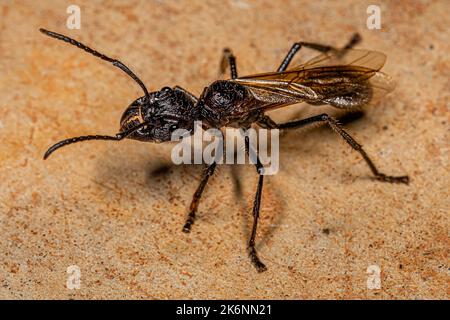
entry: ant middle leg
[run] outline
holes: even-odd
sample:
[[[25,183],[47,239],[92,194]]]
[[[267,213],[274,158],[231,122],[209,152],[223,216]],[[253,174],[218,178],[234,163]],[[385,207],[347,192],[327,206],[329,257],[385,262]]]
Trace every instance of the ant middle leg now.
[[[262,117],[260,121],[261,125],[267,128],[278,129],[290,129],[299,128],[311,124],[319,122],[323,122],[327,123],[329,127],[339,134],[353,149],[359,152],[369,167],[376,179],[384,182],[409,184],[409,176],[390,176],[380,172],[360,144],[346,132],[336,119],[324,113],[323,114],[300,120],[293,121],[282,124],[277,124],[267,116]]]
[[[228,66],[230,67],[230,71],[231,79],[235,79],[238,77],[237,72],[237,68],[236,59],[232,52],[229,48],[224,48],[222,58],[220,64],[220,73],[223,74],[225,73]]]
[[[256,162],[255,166],[259,175],[258,183],[254,201],[253,210],[253,223],[252,230],[250,238],[248,245],[249,255],[251,260],[253,264],[256,268],[258,272],[263,272],[267,270],[267,268],[263,262],[259,258],[255,246],[255,242],[257,227],[258,222],[259,218],[261,199],[263,184],[263,180],[264,176],[262,173],[263,166],[259,159],[259,158],[255,151],[250,147],[249,138],[248,136],[245,136],[245,147],[247,152],[250,158],[252,156],[256,158]],[[252,153],[252,155],[249,154]]]
[[[282,72],[286,70],[296,53],[303,47],[305,47],[324,53],[328,52],[332,50],[338,52],[342,52],[342,54],[345,54],[345,50],[351,49],[352,48],[361,41],[361,36],[356,32],[342,49],[338,49],[331,46],[314,43],[306,42],[298,42],[294,43],[289,51],[283,60],[280,66],[278,67],[277,72]]]
[[[201,182],[198,187],[193,196],[190,206],[190,210],[187,219],[183,228],[183,232],[188,233],[190,232],[192,224],[194,223],[199,203],[201,196],[210,177],[214,172],[218,163],[214,162],[207,167],[206,167],[203,173]]]

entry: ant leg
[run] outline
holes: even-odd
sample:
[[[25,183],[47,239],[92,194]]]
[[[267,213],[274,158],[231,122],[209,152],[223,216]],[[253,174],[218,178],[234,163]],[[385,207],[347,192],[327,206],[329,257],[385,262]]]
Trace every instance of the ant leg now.
[[[322,115],[315,116],[308,118],[300,120],[289,122],[282,124],[275,124],[275,122],[265,115],[260,121],[262,125],[271,128],[284,129],[288,129],[299,128],[311,124],[319,122],[325,122],[336,132],[355,150],[359,152],[371,170],[376,179],[384,182],[395,183],[400,183],[409,184],[409,176],[389,176],[383,173],[378,170],[373,162],[369,157],[360,144],[355,141],[342,127],[335,119],[326,114],[320,114]]]
[[[355,33],[348,42],[342,49],[338,49],[331,46],[324,45],[315,43],[304,42],[300,42],[294,43],[279,67],[278,66],[277,72],[282,72],[286,70],[291,61],[295,55],[302,47],[306,47],[320,52],[325,53],[331,50],[338,52],[340,51],[343,52],[346,50],[350,49],[354,46],[361,41],[361,36],[357,33]]]
[[[257,154],[253,154],[256,158],[256,164],[255,164],[259,177],[253,208],[253,224],[252,231],[248,246],[249,251],[249,255],[253,264],[256,268],[258,272],[262,272],[267,270],[267,267],[262,263],[257,254],[255,246],[255,241],[260,208],[262,191],[263,185],[263,180],[264,176],[261,172],[263,168],[261,163]],[[255,151],[250,148],[249,137],[245,135],[245,144],[246,150],[250,157],[250,152],[255,153]]]
[[[177,85],[174,88],[174,90],[181,92],[185,94],[195,103],[199,102],[198,101],[198,98],[196,96],[185,89]]]
[[[220,74],[224,74],[229,65],[230,69],[231,79],[235,79],[238,77],[237,72],[236,58],[235,57],[232,53],[232,51],[228,48],[223,49],[223,53],[220,65]]]
[[[190,211],[188,215],[188,217],[185,224],[183,228],[183,232],[188,233],[190,232],[192,224],[193,224],[195,219],[198,206],[201,196],[207,183],[210,176],[214,173],[217,164],[218,163],[214,162],[211,164],[204,170],[200,184],[194,194],[193,197],[192,201],[190,205]]]

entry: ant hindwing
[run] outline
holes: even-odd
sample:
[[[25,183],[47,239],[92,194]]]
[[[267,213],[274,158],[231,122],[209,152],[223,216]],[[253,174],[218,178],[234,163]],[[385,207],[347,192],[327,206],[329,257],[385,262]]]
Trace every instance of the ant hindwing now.
[[[343,48],[339,49],[329,46],[306,42],[295,42],[276,71],[242,77],[238,77],[236,59],[229,49],[224,49],[221,66],[223,73],[228,66],[232,77],[228,80],[219,80],[206,87],[199,98],[179,86],[163,88],[159,91],[149,92],[141,80],[126,66],[121,62],[104,55],[67,36],[46,30],[39,30],[46,35],[71,44],[101,59],[109,62],[123,71],[129,76],[142,88],[144,95],[135,100],[124,112],[120,121],[120,130],[115,136],[99,135],[90,135],[71,138],[59,142],[50,147],[44,155],[44,159],[48,158],[54,151],[66,145],[87,140],[111,140],[118,141],[126,138],[149,142],[163,142],[170,141],[174,130],[183,129],[193,135],[195,121],[201,121],[205,129],[229,127],[248,129],[253,124],[268,129],[294,129],[317,123],[325,123],[336,132],[355,150],[359,152],[369,167],[375,179],[385,182],[409,184],[408,176],[390,176],[380,172],[360,144],[353,139],[334,118],[326,114],[322,114],[299,120],[278,124],[265,114],[267,111],[302,102],[314,105],[330,105],[337,108],[349,110],[357,110],[370,102],[376,94],[385,95],[393,89],[393,84],[389,77],[380,71],[387,57],[381,52],[351,49],[362,39],[356,33]],[[266,267],[259,257],[255,248],[255,241],[260,208],[264,176],[262,172],[263,166],[257,154],[255,165],[259,176],[253,209],[253,226],[248,245],[250,259],[259,272],[265,271]],[[204,170],[201,181],[193,196],[183,231],[189,233],[193,225],[201,196],[210,176],[214,173],[217,163],[213,161]],[[316,57],[303,64],[288,68],[293,57],[303,46],[320,52]],[[245,136],[245,148],[248,155],[255,152],[249,142],[248,136]]]

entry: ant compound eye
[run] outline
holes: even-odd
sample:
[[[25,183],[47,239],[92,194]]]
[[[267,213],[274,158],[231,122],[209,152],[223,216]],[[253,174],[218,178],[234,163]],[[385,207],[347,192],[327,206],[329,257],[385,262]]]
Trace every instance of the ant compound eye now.
[[[170,92],[172,89],[169,87],[163,87],[161,90],[161,91],[166,92]]]
[[[170,131],[176,131],[174,130],[178,129],[178,125],[177,124],[174,124],[170,125]]]

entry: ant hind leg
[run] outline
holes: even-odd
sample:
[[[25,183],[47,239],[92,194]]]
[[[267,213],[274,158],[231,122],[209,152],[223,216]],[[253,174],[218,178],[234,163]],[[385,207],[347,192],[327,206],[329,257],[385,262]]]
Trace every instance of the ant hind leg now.
[[[353,149],[359,152],[369,167],[376,179],[384,182],[409,184],[409,176],[390,176],[380,172],[362,147],[350,134],[346,132],[336,119],[326,114],[319,115],[300,120],[293,121],[281,124],[277,124],[267,116],[262,117],[258,122],[264,127],[274,129],[291,129],[303,127],[307,125],[319,122],[323,122],[327,123],[329,127],[339,134]]]

